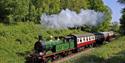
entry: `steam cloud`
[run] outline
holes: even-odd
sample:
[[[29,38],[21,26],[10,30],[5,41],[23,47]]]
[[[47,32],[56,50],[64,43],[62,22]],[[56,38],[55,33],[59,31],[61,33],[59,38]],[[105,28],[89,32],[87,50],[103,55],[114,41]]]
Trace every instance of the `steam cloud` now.
[[[50,15],[44,14],[41,16],[41,21],[40,21],[42,25],[46,26],[50,28],[55,28],[59,29],[66,28],[71,27],[69,28],[76,27],[87,25],[95,26],[100,23],[102,22],[104,15],[104,14],[100,12],[96,12],[93,10],[85,10],[81,9],[80,12],[81,13],[77,13],[74,11],[72,11],[68,9],[64,10],[63,10],[58,14],[54,14]]]

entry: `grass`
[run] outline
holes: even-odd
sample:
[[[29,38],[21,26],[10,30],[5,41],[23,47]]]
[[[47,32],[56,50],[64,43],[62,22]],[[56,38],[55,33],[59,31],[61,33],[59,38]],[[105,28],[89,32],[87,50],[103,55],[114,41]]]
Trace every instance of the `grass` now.
[[[62,63],[124,63],[125,61],[125,36],[122,37],[118,38],[117,40],[113,40],[112,42],[107,44],[100,47],[98,47],[94,49],[92,51],[91,50],[89,54],[82,54],[74,58],[72,58],[69,60]]]
[[[44,40],[50,39],[48,38],[50,35],[57,36],[62,36],[67,35],[71,33],[83,33],[83,31],[77,30],[67,30],[69,29],[59,30],[47,29],[43,27],[40,26],[42,25],[35,24],[31,22],[24,23],[20,22],[20,23],[9,25],[1,24],[0,22],[0,63],[23,63],[25,62],[25,58],[24,58],[27,53],[32,50],[34,45],[35,41],[37,41],[37,38],[38,34],[42,34],[45,39]]]

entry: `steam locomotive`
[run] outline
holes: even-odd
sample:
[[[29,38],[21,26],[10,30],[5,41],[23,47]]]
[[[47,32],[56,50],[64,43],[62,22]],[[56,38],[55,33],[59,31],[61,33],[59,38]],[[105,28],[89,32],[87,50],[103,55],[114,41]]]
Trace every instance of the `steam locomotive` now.
[[[64,37],[61,37],[61,36],[57,38],[56,36],[54,40],[44,41],[42,38],[42,36],[39,36],[39,38],[37,42],[35,43],[34,48],[34,52],[27,57],[27,61],[25,62],[30,63],[47,63],[49,61],[53,61],[58,58],[66,56],[72,53],[80,51],[86,47],[90,47],[89,46],[91,47],[97,44],[101,44],[105,41],[109,41],[113,38],[114,34],[114,33],[110,31],[111,32],[104,32],[94,33],[78,34],[71,34]]]

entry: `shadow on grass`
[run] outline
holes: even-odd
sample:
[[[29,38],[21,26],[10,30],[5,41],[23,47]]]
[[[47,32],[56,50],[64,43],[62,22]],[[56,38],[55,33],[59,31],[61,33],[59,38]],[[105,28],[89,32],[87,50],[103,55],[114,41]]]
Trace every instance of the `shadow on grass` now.
[[[74,61],[75,60],[71,61],[73,60],[69,61],[72,63],[101,63],[105,60],[104,59],[94,55],[89,55],[91,56],[86,56],[78,58]]]
[[[88,55],[81,57],[77,58],[74,60],[70,59],[69,61],[66,61],[66,63],[125,63],[125,50],[120,52],[116,54],[115,53],[112,57],[111,55],[108,59],[102,58],[104,57],[100,57],[97,55],[90,55],[86,56]]]
[[[27,55],[31,53],[32,52],[26,51],[22,52],[16,52],[17,56],[21,56],[24,57],[25,61],[24,59],[24,63],[34,63],[32,62],[27,62],[28,58]]]
[[[29,51],[26,51],[22,52],[17,52],[15,53],[19,56],[23,56],[24,57],[30,53]]]
[[[125,63],[125,50],[123,51],[122,51],[118,53],[113,56],[111,56],[108,60],[107,58],[106,63]]]

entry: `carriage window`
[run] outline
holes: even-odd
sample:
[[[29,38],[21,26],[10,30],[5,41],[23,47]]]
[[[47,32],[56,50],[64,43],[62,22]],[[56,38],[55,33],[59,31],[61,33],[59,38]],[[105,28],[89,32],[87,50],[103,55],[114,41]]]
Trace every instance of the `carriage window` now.
[[[86,36],[86,41],[88,41],[88,38]]]
[[[84,36],[82,39],[83,43],[85,40]]]
[[[92,36],[92,40],[95,40],[95,36]]]
[[[97,39],[97,36],[95,36],[95,39]]]
[[[101,38],[101,35],[99,35],[99,38]]]
[[[90,36],[90,40],[93,40],[93,36]]]
[[[102,37],[103,39],[103,35],[101,35]]]
[[[89,42],[91,39],[91,35],[89,38]]]
[[[82,42],[82,39],[80,39],[80,42]]]
[[[94,36],[92,36],[92,40],[94,40]]]
[[[95,40],[95,36],[93,36],[93,40]]]
[[[90,37],[88,37],[88,42],[90,39]]]
[[[102,39],[102,35],[100,35],[101,37]]]
[[[98,37],[99,38],[101,38],[99,34]]]
[[[80,38],[77,38],[77,42],[80,42]]]
[[[88,41],[87,40],[86,36],[85,38],[84,36],[84,42]]]
[[[97,39],[99,39],[99,35],[97,35]]]
[[[102,38],[102,35],[100,35],[100,38]]]

